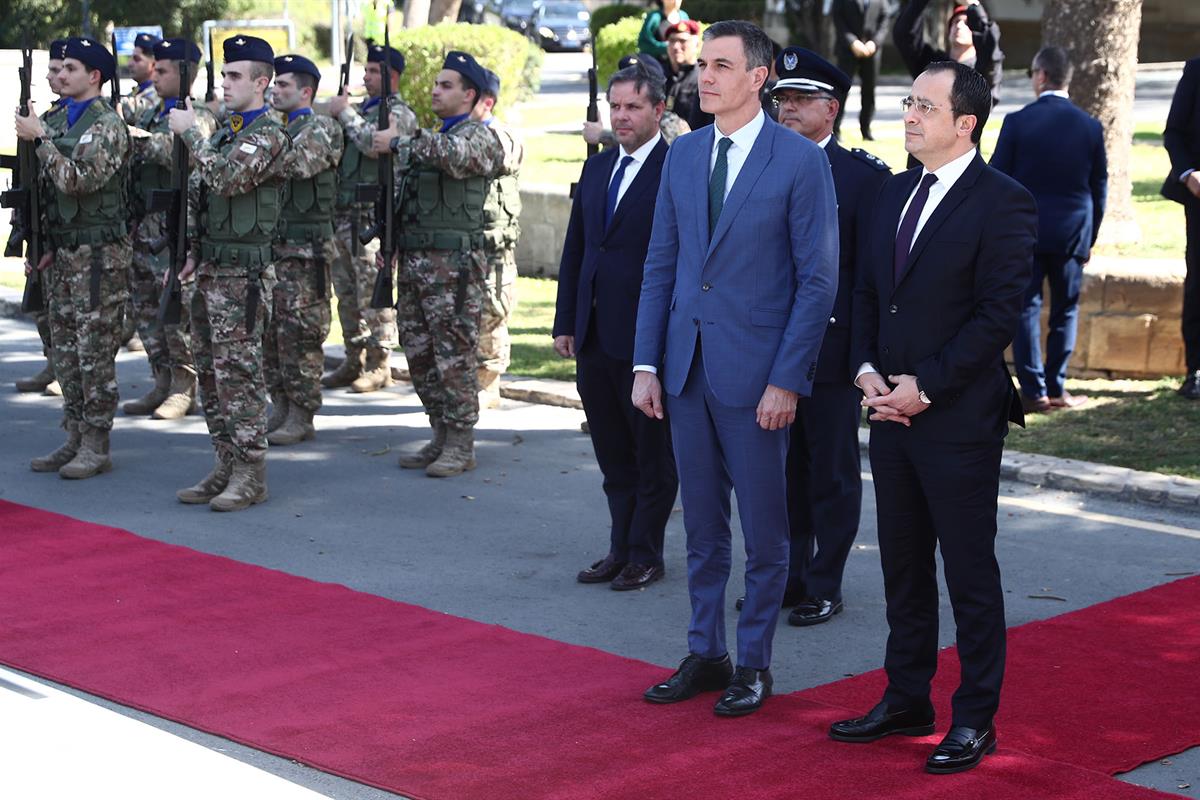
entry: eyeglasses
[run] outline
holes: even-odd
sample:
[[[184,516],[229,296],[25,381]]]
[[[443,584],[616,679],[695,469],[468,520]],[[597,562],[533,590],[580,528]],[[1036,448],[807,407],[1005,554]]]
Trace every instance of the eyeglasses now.
[[[917,100],[909,96],[901,100],[902,109],[906,113],[915,106],[922,116],[928,116],[943,106],[936,105],[926,100]]]

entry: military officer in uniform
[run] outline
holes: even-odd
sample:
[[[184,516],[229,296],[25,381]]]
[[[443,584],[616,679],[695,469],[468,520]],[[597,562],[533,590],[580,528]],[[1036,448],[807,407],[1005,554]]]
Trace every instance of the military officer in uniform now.
[[[277,232],[284,180],[280,170],[289,147],[288,136],[265,105],[264,94],[272,79],[274,55],[268,43],[254,36],[238,35],[225,40],[222,87],[229,123],[210,139],[205,137],[190,99],[169,113],[169,126],[186,144],[193,159],[193,195],[198,197],[199,236],[195,237],[180,279],[197,276],[190,304],[193,344],[204,414],[215,452],[215,468],[197,484],[176,493],[181,503],[207,503],[214,511],[237,511],[266,500],[266,389],[263,374],[263,339],[273,284],[272,244]]]
[[[499,141],[504,153],[504,162],[501,174],[489,187],[495,197],[489,199],[484,208],[496,212],[486,220],[485,246],[488,262],[487,278],[481,313],[479,336],[479,358],[478,375],[481,405],[490,409],[500,404],[500,380],[511,362],[511,344],[508,328],[508,320],[515,306],[517,267],[515,254],[520,233],[519,220],[521,209],[519,174],[524,155],[524,147],[515,131],[495,118],[493,112],[500,90],[500,77],[490,70],[484,69],[487,83],[471,117],[483,122]]]
[[[357,202],[355,195],[357,185],[378,183],[378,160],[372,149],[372,135],[377,129],[378,104],[383,101],[383,69],[390,69],[391,95],[386,98],[391,124],[404,136],[410,136],[418,128],[415,114],[398,93],[399,81],[405,66],[404,56],[393,48],[373,44],[369,49],[364,79],[369,98],[357,108],[350,106],[347,94],[332,98],[330,114],[343,124],[345,148],[340,166],[336,221],[336,257],[332,266],[332,275],[347,357],[336,370],[322,379],[322,385],[331,388],[348,386],[354,392],[371,392],[392,384],[389,356],[398,343],[395,309],[371,309],[371,299],[377,273],[376,258],[377,240],[365,245],[358,241],[358,233],[374,224],[373,204]]]
[[[152,252],[154,245],[165,235],[167,211],[149,212],[147,205],[151,192],[170,188],[174,136],[168,126],[168,113],[179,105],[179,96],[187,95],[197,74],[202,53],[195,44],[183,38],[162,40],[155,45],[155,104],[142,111],[131,130],[133,145],[130,204],[133,218],[133,267],[131,275],[131,291],[138,332],[144,346],[155,383],[144,396],[124,403],[125,414],[138,415],[150,414],[156,419],[180,419],[194,409],[196,394],[196,369],[192,351],[188,305],[192,284],[184,285],[185,298],[179,324],[159,325],[158,313],[163,280],[168,268],[168,251]],[[196,107],[197,124],[204,136],[211,137],[219,127],[216,118],[203,104]],[[189,64],[189,85],[181,88],[181,63],[186,59]]]
[[[49,129],[35,116],[16,116],[16,132],[19,139],[36,142],[38,159],[52,187],[44,199],[50,252],[33,269],[49,269],[49,309],[54,372],[63,390],[66,443],[51,454],[30,462],[34,472],[58,471],[63,478],[84,479],[112,469],[108,439],[118,398],[115,365],[126,299],[130,245],[125,217],[129,137],[122,119],[100,98],[101,86],[113,77],[116,67],[114,56],[96,41],[88,38],[68,38],[58,79],[67,110],[62,130]]]
[[[690,120],[699,106],[699,72],[696,67],[699,26],[695,20],[681,20],[667,28],[667,51],[670,68],[667,84],[666,109],[684,120]]]
[[[146,111],[157,106],[158,98],[153,80],[155,69],[155,49],[162,40],[151,33],[139,32],[135,38],[130,64],[130,73],[136,84],[129,94],[121,97],[120,104],[120,114],[128,125],[136,125]]]
[[[287,131],[293,146],[282,161],[287,182],[277,241],[274,248],[276,278],[265,344],[266,380],[273,408],[268,423],[268,442],[273,446],[294,444],[314,437],[313,416],[321,407],[322,345],[330,329],[329,266],[334,257],[333,218],[337,189],[337,167],[343,151],[343,129],[333,118],[313,113],[312,104],[321,77],[318,69],[308,58],[293,54],[275,58],[276,77],[271,97],[272,106],[287,115]]]
[[[506,155],[498,137],[482,122],[470,117],[487,84],[486,72],[469,53],[450,50],[431,90],[431,106],[442,122],[439,132],[419,129],[407,139],[393,128],[375,134],[373,147],[377,153],[392,147],[408,167],[401,207],[400,263],[397,284],[401,335],[413,383],[425,407],[434,434],[418,453],[400,458],[402,468],[423,468],[430,477],[450,477],[475,467],[473,430],[479,413],[477,351],[481,308],[488,269],[485,246],[486,219],[500,214],[492,205],[498,197],[489,187],[503,173]]]

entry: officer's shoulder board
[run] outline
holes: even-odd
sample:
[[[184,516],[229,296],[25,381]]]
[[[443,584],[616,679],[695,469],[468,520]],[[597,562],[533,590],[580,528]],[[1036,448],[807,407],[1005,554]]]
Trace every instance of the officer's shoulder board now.
[[[853,156],[859,160],[866,163],[876,170],[881,171],[886,171],[891,168],[880,158],[860,148],[851,148],[850,151]]]

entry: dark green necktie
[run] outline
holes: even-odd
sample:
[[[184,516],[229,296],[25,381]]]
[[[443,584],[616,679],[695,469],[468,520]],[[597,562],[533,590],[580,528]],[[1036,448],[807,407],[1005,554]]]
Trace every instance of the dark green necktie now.
[[[723,137],[719,140],[717,156],[711,175],[709,185],[709,238],[711,239],[722,210],[728,173],[728,162],[727,153],[733,141],[728,137]]]

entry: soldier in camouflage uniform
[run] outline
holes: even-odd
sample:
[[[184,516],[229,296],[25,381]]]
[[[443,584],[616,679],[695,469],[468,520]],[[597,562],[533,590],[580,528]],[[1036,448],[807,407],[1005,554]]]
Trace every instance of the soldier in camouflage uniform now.
[[[668,110],[663,113],[659,123],[660,131],[668,146],[680,136],[692,130],[684,119],[674,112]],[[598,144],[605,148],[616,146],[617,141],[612,131],[603,127],[603,122],[584,122],[583,127],[583,135],[588,144]],[[618,60],[618,70],[624,69],[639,62],[658,77],[666,81],[666,75],[661,64],[655,57],[644,54],[630,54]]]
[[[376,265],[377,240],[363,246],[357,239],[357,234],[374,224],[373,204],[356,202],[355,193],[358,184],[377,184],[377,156],[372,151],[372,137],[377,128],[378,105],[382,90],[382,68],[390,67],[390,86],[395,92],[405,65],[404,58],[397,50],[374,45],[369,48],[364,83],[370,97],[356,109],[350,106],[347,94],[333,98],[330,105],[330,114],[342,123],[345,135],[345,149],[339,169],[339,189],[335,221],[337,254],[332,266],[332,275],[347,357],[336,370],[321,381],[328,388],[348,386],[357,393],[374,391],[392,384],[389,361],[390,353],[398,343],[395,309],[371,309],[370,303],[378,269]],[[394,93],[388,97],[391,126],[407,137],[417,130],[416,114]]]
[[[130,243],[125,222],[126,188],[129,136],[119,116],[99,98],[101,85],[115,74],[115,57],[91,38],[68,38],[58,82],[66,101],[66,131],[48,131],[36,117],[16,117],[16,132],[20,139],[36,141],[39,161],[53,188],[44,198],[50,252],[36,268],[50,268],[50,320],[54,370],[63,390],[66,443],[54,452],[30,463],[35,472],[57,471],[63,478],[84,479],[111,469],[109,435],[118,400],[115,361],[126,297]]]
[[[230,122],[211,139],[205,138],[189,100],[186,110],[177,108],[169,113],[169,128],[184,140],[193,158],[192,186],[198,218],[198,235],[192,238],[189,257],[180,278],[186,278],[194,271],[197,281],[191,300],[193,347],[205,417],[215,452],[215,468],[198,483],[176,493],[181,503],[208,503],[213,511],[237,511],[266,500],[266,390],[263,374],[263,339],[274,282],[271,243],[276,236],[284,181],[279,169],[290,146],[288,136],[264,104],[264,93],[273,75],[273,52],[264,40],[240,34],[225,41],[222,86]]]
[[[298,55],[286,55],[275,59],[276,78],[271,103],[288,117],[287,130],[293,145],[283,160],[283,172],[288,180],[274,254],[277,282],[273,293],[271,315],[265,342],[266,379],[273,410],[268,422],[268,442],[273,446],[294,444],[314,437],[313,416],[321,407],[322,345],[330,330],[329,265],[334,256],[333,216],[337,190],[337,167],[343,151],[342,127],[330,117],[314,115],[311,105],[321,76],[313,62]]]
[[[133,217],[133,266],[131,274],[131,291],[138,333],[143,342],[155,383],[143,397],[126,402],[123,407],[126,414],[151,414],[156,419],[180,419],[194,409],[196,392],[196,369],[192,352],[188,307],[193,283],[183,285],[183,305],[179,324],[160,325],[158,318],[159,304],[165,275],[168,270],[169,250],[163,249],[167,211],[149,212],[147,206],[151,191],[170,189],[174,137],[168,127],[168,113],[177,106],[180,93],[181,63],[185,57],[189,63],[189,85],[182,93],[186,95],[198,71],[201,52],[195,44],[182,38],[159,41],[155,48],[155,67],[154,80],[157,100],[154,106],[143,111],[131,133],[133,137],[133,157],[131,167],[131,209]],[[212,137],[218,126],[215,116],[200,104],[195,110],[198,127],[205,138]]]
[[[66,108],[58,78],[62,65],[63,53],[66,43],[65,39],[53,40],[49,48],[48,70],[46,78],[51,91],[58,97],[40,117],[48,138],[55,138],[65,130]],[[52,363],[52,349],[50,335],[49,310],[42,310],[34,315],[46,362],[42,370],[30,377],[16,380],[16,388],[21,392],[42,392],[47,395],[61,396],[61,386],[55,378]],[[44,174],[41,178],[43,185],[43,196],[52,189]],[[16,211],[14,211],[14,224],[16,221]]]
[[[471,117],[484,122],[498,140],[504,152],[504,161],[500,177],[489,185],[495,196],[484,207],[497,209],[499,213],[486,219],[485,250],[488,262],[487,278],[481,313],[478,352],[478,375],[481,407],[496,408],[500,402],[500,382],[511,361],[511,343],[508,330],[508,320],[514,308],[517,270],[515,254],[520,232],[519,221],[521,210],[519,175],[524,155],[524,148],[515,131],[494,118],[493,110],[500,91],[500,77],[490,70],[484,70],[488,81]]]
[[[418,453],[400,459],[403,468],[423,468],[430,477],[450,477],[475,467],[473,430],[479,415],[477,352],[480,316],[488,265],[484,247],[487,198],[495,198],[488,187],[503,171],[505,154],[499,140],[483,122],[469,118],[488,81],[483,70],[469,53],[450,51],[430,93],[434,112],[443,120],[440,132],[419,130],[409,139],[392,130],[377,133],[373,145],[377,153],[391,146],[408,167],[399,212],[402,222],[398,243],[400,261],[397,282],[401,336],[414,385],[428,413],[434,436]]]
[[[158,105],[159,99],[153,79],[155,72],[155,48],[163,41],[151,33],[141,32],[136,35],[130,65],[130,73],[136,84],[129,94],[122,96],[120,102],[120,114],[128,125],[137,125],[145,113]]]

